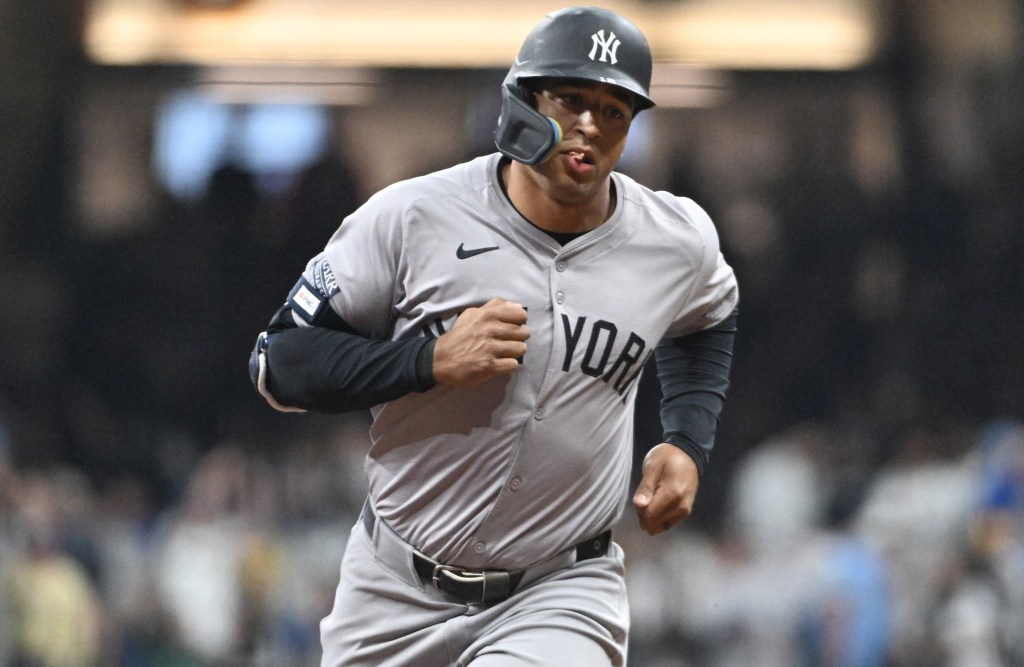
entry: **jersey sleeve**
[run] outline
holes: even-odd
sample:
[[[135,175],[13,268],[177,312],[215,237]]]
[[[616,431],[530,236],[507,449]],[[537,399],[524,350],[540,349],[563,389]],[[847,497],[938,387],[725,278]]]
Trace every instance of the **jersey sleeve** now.
[[[381,340],[389,338],[394,320],[395,289],[402,264],[404,227],[406,209],[389,203],[399,198],[394,195],[395,185],[378,193],[345,220],[327,244],[323,252],[309,262],[303,276],[316,286],[324,288],[332,310],[353,329],[370,338]]]
[[[702,476],[708,464],[729,385],[734,341],[737,330],[739,292],[736,277],[721,252],[718,234],[710,218],[704,210],[689,198],[677,198],[683,214],[696,233],[700,248],[698,274],[679,316],[655,351],[659,381],[662,389],[661,418],[664,441],[680,447],[693,458]]]
[[[388,208],[380,193],[344,221],[322,252],[312,258],[266,331],[260,334],[250,359],[250,375],[255,387],[273,408],[283,411],[308,410],[333,413],[362,409],[414,392],[427,391],[434,383],[432,372],[432,341],[425,338],[390,340],[393,294],[400,257],[402,212]]]
[[[677,198],[684,216],[693,227],[701,246],[700,267],[692,289],[675,324],[669,330],[667,336],[672,337],[712,327],[725,319],[737,306],[739,299],[739,290],[734,272],[721,253],[718,233],[706,212],[689,198]]]

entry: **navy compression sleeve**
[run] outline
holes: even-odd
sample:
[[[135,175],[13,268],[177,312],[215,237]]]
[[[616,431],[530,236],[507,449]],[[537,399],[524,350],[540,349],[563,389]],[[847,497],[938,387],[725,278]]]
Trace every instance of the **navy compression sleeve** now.
[[[265,350],[266,370],[266,388],[279,404],[321,413],[339,413],[363,409],[415,392],[425,391],[434,385],[432,371],[433,338],[421,337],[396,341],[380,341],[367,338],[352,331],[344,331],[318,326],[300,327],[287,324],[292,314],[279,312],[268,332]]]
[[[707,465],[729,384],[733,345],[737,329],[737,310],[734,311],[716,326],[684,336],[663,340],[655,350],[659,380],[662,388],[661,417],[665,441],[680,447],[693,458],[702,476]]]

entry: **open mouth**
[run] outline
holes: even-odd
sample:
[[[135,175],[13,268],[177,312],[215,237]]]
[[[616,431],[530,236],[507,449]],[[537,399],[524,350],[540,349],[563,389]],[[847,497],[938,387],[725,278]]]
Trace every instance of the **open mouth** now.
[[[591,165],[595,164],[593,156],[587,152],[580,150],[571,149],[564,152],[568,159],[574,166]]]

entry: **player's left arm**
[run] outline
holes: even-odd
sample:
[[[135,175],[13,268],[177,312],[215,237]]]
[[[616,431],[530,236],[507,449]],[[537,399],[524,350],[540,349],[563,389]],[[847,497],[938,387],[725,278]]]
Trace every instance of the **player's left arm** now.
[[[643,463],[641,480],[633,499],[641,526],[648,534],[655,535],[688,518],[693,508],[701,476],[708,463],[729,384],[733,346],[737,329],[738,310],[734,309],[727,317],[715,326],[683,336],[663,340],[655,350],[659,381],[662,389],[661,418],[665,440],[648,452]]]

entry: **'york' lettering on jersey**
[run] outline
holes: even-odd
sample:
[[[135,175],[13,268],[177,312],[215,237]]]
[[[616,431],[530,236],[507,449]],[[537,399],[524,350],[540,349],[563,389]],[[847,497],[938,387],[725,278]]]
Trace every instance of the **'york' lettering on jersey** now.
[[[565,339],[565,354],[561,370],[567,372],[573,371],[574,362],[578,364],[578,370],[588,376],[600,379],[622,397],[636,381],[651,353],[644,339],[634,332],[629,332],[623,345],[613,360],[612,356],[619,336],[619,329],[614,323],[601,319],[594,321],[588,328],[586,316],[576,317],[573,322],[568,315],[563,313],[561,317]],[[422,330],[425,336],[435,338],[445,334],[448,327],[441,318],[434,318],[433,322],[422,324]],[[576,349],[582,350],[582,356],[576,361]],[[518,362],[524,363],[521,357]]]
[[[575,352],[580,345],[586,330],[586,345],[579,361],[579,368],[585,374],[596,378],[600,378],[622,396],[637,379],[650,353],[644,340],[634,332],[629,332],[626,341],[612,363],[612,353],[619,334],[618,328],[614,323],[603,320],[597,320],[587,329],[587,316],[577,317],[573,323],[568,315],[563,313],[561,317],[566,343],[566,352],[562,367],[562,372],[570,372],[574,361]]]

